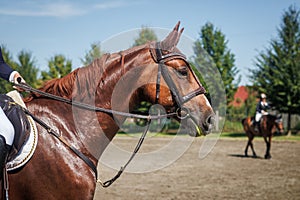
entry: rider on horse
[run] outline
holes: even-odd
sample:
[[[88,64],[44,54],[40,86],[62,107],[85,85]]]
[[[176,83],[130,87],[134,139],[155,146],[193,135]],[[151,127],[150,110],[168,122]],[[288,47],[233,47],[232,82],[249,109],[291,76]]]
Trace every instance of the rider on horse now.
[[[5,168],[6,161],[12,144],[13,144],[15,132],[14,128],[10,121],[6,116],[1,107],[0,108],[0,177],[2,177],[3,171],[4,166]],[[17,78],[21,78],[21,82],[25,82],[18,72],[13,70],[4,60],[2,55],[1,46],[0,48],[0,78],[4,79],[13,83],[17,82]]]
[[[260,100],[257,105],[256,107],[256,111],[254,123],[255,131],[259,131],[259,129],[260,121],[263,115],[267,115],[268,114],[267,109],[271,108],[270,107],[266,100],[266,94],[262,93],[260,96]]]

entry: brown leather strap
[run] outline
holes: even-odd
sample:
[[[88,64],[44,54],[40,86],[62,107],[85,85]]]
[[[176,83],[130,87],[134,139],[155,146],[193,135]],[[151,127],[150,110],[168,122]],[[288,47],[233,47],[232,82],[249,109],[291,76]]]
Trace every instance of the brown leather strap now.
[[[48,125],[45,122],[38,118],[29,111],[27,109],[23,108],[24,112],[30,116],[39,124],[45,129],[46,129],[48,133],[54,136],[58,139],[65,145],[69,148],[80,158],[92,169],[95,174],[96,179],[96,181],[98,176],[97,169],[96,165],[86,156],[78,150],[63,138],[61,134],[58,133],[54,130]]]

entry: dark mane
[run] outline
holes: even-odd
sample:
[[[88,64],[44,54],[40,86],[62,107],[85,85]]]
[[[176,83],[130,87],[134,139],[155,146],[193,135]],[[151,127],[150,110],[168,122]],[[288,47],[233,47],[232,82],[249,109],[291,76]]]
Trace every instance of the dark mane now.
[[[49,93],[55,95],[70,99],[72,92],[73,85],[79,69],[77,69],[75,70],[64,77],[62,78],[58,78],[47,81],[41,88],[39,88],[40,91]],[[28,102],[36,98],[40,98],[42,96],[41,95],[36,93],[32,93],[27,97],[26,97],[24,101],[27,102]]]
[[[79,98],[83,98],[87,96],[90,96],[92,92],[95,92],[95,87],[99,85],[100,78],[103,79],[113,73],[120,74],[116,72],[126,69],[121,69],[122,62],[124,62],[124,57],[127,56],[133,55],[134,53],[146,48],[149,48],[149,43],[139,46],[133,47],[129,49],[115,53],[109,54],[105,54],[100,58],[95,60],[90,64],[84,67],[76,69],[62,78],[58,78],[47,81],[39,90],[55,95],[63,97],[71,100],[74,96],[80,94]],[[27,102],[31,101],[37,98],[42,98],[42,96],[35,93],[31,93],[28,97],[24,99]],[[98,82],[94,81],[98,80]],[[78,98],[78,96],[75,97]]]
[[[277,118],[275,115],[268,114],[267,117],[269,120],[275,121]]]
[[[269,114],[265,116],[269,119],[267,120],[274,121],[280,118],[281,117],[276,116],[278,115]]]

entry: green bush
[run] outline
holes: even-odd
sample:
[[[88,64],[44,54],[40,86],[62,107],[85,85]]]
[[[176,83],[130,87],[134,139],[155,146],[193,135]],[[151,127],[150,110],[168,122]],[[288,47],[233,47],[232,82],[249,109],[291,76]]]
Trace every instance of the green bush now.
[[[241,121],[232,121],[226,120],[224,125],[223,132],[242,132],[244,131]]]

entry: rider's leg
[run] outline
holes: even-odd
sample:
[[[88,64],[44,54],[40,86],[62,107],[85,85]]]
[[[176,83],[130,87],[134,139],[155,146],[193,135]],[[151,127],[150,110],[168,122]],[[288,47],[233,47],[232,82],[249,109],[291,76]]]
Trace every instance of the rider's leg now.
[[[262,114],[257,112],[255,116],[255,120],[253,121],[255,121],[254,125],[254,129],[255,131],[259,131],[259,123],[262,116]]]
[[[0,135],[4,137],[6,141],[6,144],[11,145],[12,145],[14,138],[14,128],[10,121],[9,120],[6,116],[1,107],[0,108]]]
[[[0,177],[2,177],[3,173],[3,169],[5,166],[9,151],[13,142],[14,136],[15,131],[13,126],[9,120],[6,116],[1,107],[0,108]]]

